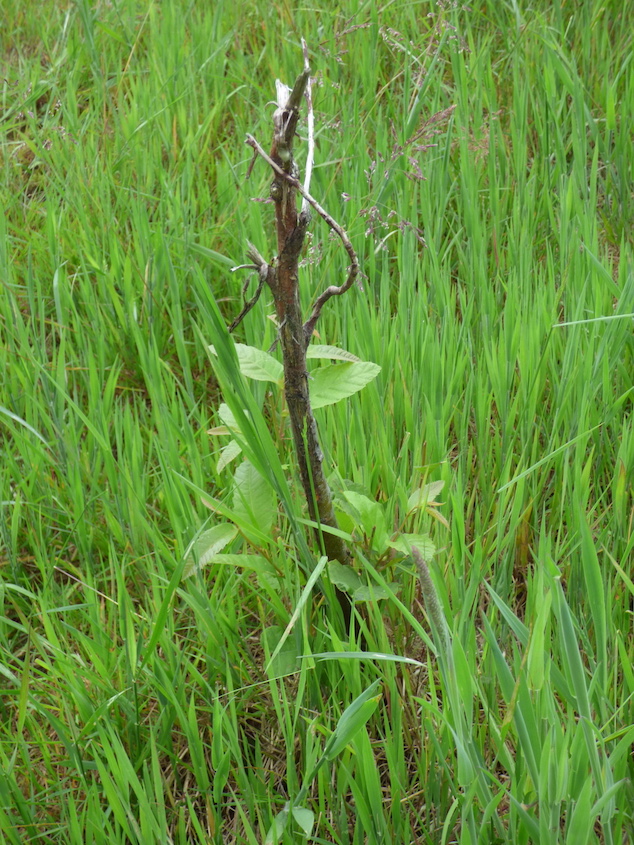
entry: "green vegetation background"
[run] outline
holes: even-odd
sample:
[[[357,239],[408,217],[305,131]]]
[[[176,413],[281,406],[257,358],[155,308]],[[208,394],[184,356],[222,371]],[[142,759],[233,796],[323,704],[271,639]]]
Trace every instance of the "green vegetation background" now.
[[[296,795],[346,706],[377,678],[383,695],[373,718],[311,784],[306,805],[316,814],[312,841],[343,843],[623,843],[632,835],[634,455],[632,408],[634,363],[632,2],[622,2],[335,2],[319,5],[268,2],[3,1],[0,48],[0,835],[7,843],[261,843],[284,802]],[[271,206],[252,200],[267,196],[269,172],[258,162],[248,183],[247,130],[268,147],[276,77],[291,83],[301,68],[300,36],[307,38],[313,64],[317,143],[313,192],[347,229],[362,260],[363,286],[330,303],[318,327],[320,342],[337,345],[382,367],[379,378],[347,402],[317,412],[329,474],[382,503],[390,530],[425,530],[439,550],[430,566],[453,639],[453,675],[443,674],[420,636],[428,627],[412,568],[372,554],[372,537],[358,537],[360,574],[394,583],[398,599],[367,603],[370,649],[417,659],[417,666],[376,659],[300,660],[295,656],[344,650],[317,589],[287,641],[285,680],[266,661],[300,598],[314,559],[293,539],[292,522],[304,516],[280,396],[260,383],[249,387],[279,450],[270,467],[288,478],[293,497],[280,508],[269,538],[234,541],[231,552],[255,551],[267,561],[265,571],[215,564],[181,578],[190,541],[219,519],[201,503],[200,491],[231,508],[232,469],[216,470],[222,439],[209,436],[221,397],[206,345],[214,342],[215,304],[229,323],[241,309],[241,279],[229,269],[243,262],[247,238],[272,258]],[[324,286],[344,279],[346,255],[316,219],[300,285],[306,308]],[[239,329],[239,340],[267,350],[276,336],[267,292]],[[444,480],[439,506],[407,515],[408,497],[426,482]],[[282,841],[304,841],[296,819]]]

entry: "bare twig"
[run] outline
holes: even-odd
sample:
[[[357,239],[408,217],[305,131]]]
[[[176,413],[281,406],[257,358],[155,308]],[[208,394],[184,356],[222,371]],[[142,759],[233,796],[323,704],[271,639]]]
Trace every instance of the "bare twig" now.
[[[249,164],[246,175],[245,180],[247,182],[250,178],[255,162],[257,158],[257,151],[254,150],[253,155]]]
[[[351,261],[348,272],[348,276],[344,284],[340,286],[331,285],[317,298],[311,315],[304,325],[304,331],[307,343],[311,335],[325,302],[333,296],[339,296],[346,292],[352,286],[359,272],[359,264],[357,256],[346,232],[318,202],[305,190],[297,179],[288,173],[271,158],[251,134],[247,134],[246,143],[254,149],[278,175],[299,192],[326,222],[329,226],[340,238]]]
[[[232,272],[242,269],[248,269],[257,271],[259,276],[259,284],[253,297],[249,300],[244,302],[243,309],[230,325],[228,330],[231,334],[257,302],[261,294],[265,281],[274,292],[276,279],[275,268],[270,266],[264,259],[254,245],[248,241],[247,256],[254,264],[244,264],[231,268]],[[247,279],[243,288],[243,301],[245,298],[249,280]]]
[[[246,140],[247,145],[251,146],[278,175],[285,180],[302,195],[317,212],[340,237],[350,255],[350,249],[354,252],[349,240],[345,232],[342,228],[320,204],[305,190],[297,179],[283,170],[265,151],[257,141],[251,134],[247,133]]]
[[[339,296],[346,292],[352,285],[358,273],[359,268],[358,263],[350,268],[348,277],[345,283],[340,286],[331,285],[320,295],[316,301],[310,316],[304,324],[304,332],[307,345],[308,344],[325,303],[333,296]],[[354,257],[356,261],[356,253]]]
[[[233,320],[228,329],[229,333],[233,332],[257,302],[261,294],[266,278],[266,274],[259,273],[259,284],[253,297],[249,300],[245,301],[244,305],[239,315]],[[243,289],[243,299],[246,292],[246,288],[248,285],[248,278]]]

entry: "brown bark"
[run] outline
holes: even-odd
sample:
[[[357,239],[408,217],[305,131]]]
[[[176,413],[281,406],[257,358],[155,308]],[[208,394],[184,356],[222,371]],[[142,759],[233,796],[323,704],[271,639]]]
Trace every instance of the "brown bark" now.
[[[270,195],[274,199],[278,253],[277,266],[266,268],[266,280],[274,296],[283,357],[285,392],[300,477],[307,502],[310,518],[320,526],[338,528],[330,489],[324,473],[316,423],[310,403],[306,357],[306,349],[319,312],[313,311],[309,332],[302,318],[299,291],[298,267],[309,219],[308,210],[298,214],[297,199],[298,185],[292,151],[300,104],[309,73],[307,68],[299,78],[286,102],[282,93],[274,118],[274,138],[269,160],[275,172]],[[317,540],[329,560],[335,560],[345,565],[350,564],[350,554],[342,538],[316,528]],[[335,587],[347,628],[351,618],[351,599]],[[333,295],[340,292],[338,288],[333,288]],[[358,266],[354,255],[354,269]]]

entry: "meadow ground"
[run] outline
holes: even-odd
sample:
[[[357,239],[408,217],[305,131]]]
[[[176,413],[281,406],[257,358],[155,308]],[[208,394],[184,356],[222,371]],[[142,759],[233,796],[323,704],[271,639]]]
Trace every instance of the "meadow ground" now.
[[[625,843],[634,835],[634,643],[632,635],[634,532],[633,3],[613,0],[460,3],[344,0],[315,7],[281,0],[207,3],[181,0],[3,0],[0,50],[0,837],[4,842],[112,845],[293,842],[351,843],[540,843]],[[246,240],[272,259],[275,247],[268,193],[270,172],[258,161],[248,182],[247,131],[269,146],[276,77],[291,84],[302,67],[301,36],[307,39],[315,79],[316,165],[311,190],[348,231],[361,260],[364,285],[327,304],[314,343],[337,346],[381,367],[379,375],[354,397],[316,410],[327,470],[355,559],[366,651],[343,635],[323,561],[307,529],[281,392],[275,382],[244,380],[232,355],[214,358],[207,345],[231,349],[223,329],[241,310]],[[343,281],[347,258],[322,221],[315,219],[300,285],[306,310],[324,286]],[[451,643],[431,629],[411,559],[385,549],[403,533],[422,534]],[[271,296],[266,290],[233,337],[265,351],[276,339]],[[228,420],[222,401],[250,412],[241,461],[227,435],[207,433]]]

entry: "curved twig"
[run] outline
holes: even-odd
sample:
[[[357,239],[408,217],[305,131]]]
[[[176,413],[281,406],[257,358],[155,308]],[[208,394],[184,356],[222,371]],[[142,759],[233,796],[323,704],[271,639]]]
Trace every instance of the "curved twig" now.
[[[243,297],[244,305],[241,311],[228,328],[229,333],[233,332],[257,302],[261,294],[266,278],[266,274],[259,273],[259,283],[254,295],[250,300],[245,300],[246,290],[250,280],[248,278],[243,289]]]
[[[300,193],[303,197],[325,221],[331,229],[337,233],[350,259],[350,264],[346,281],[340,286],[330,285],[317,299],[310,316],[304,324],[304,335],[307,343],[311,336],[324,304],[333,296],[339,296],[346,292],[353,284],[359,272],[359,263],[356,253],[346,232],[322,206],[303,187],[297,179],[284,171],[265,151],[251,134],[247,134],[246,143],[253,148],[274,171]]]

